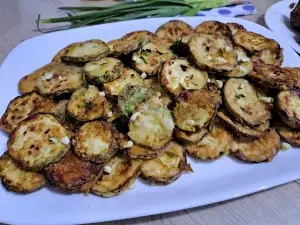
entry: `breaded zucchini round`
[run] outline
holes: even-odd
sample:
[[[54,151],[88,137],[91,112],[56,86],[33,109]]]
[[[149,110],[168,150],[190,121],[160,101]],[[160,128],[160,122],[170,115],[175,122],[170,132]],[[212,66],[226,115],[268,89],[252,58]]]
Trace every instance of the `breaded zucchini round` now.
[[[33,92],[20,96],[19,96],[10,101],[9,105],[8,105],[6,110],[1,119],[0,127],[5,131],[10,134],[18,125],[22,120],[26,119],[36,106],[38,106],[44,99],[43,97],[34,92]]]
[[[165,38],[173,42],[177,41],[179,39],[184,36],[189,35],[193,33],[193,28],[188,24],[180,20],[170,20],[170,21],[164,24],[157,29],[155,35],[159,38]]]
[[[204,33],[220,35],[225,36],[229,38],[231,38],[232,33],[231,32],[228,26],[226,26],[226,24],[216,21],[205,21],[203,22],[194,28],[195,33],[201,34]]]
[[[233,120],[229,117],[225,111],[219,111],[217,114],[219,118],[221,118],[228,126],[232,131],[232,132],[238,136],[248,138],[258,138],[262,136],[268,131],[270,127],[270,123],[269,120],[266,121],[255,127],[251,127],[244,124],[241,124]]]
[[[123,73],[124,67],[123,63],[119,60],[115,58],[109,57],[105,58],[104,58],[97,61],[93,61],[88,63],[84,66],[84,71],[86,78],[89,82],[94,84],[96,85],[100,85],[100,84],[112,81],[120,77]]]
[[[37,79],[36,84],[38,90],[41,95],[49,96],[52,97],[57,96],[63,94],[71,93],[78,88],[84,85],[85,81],[82,70],[80,67],[71,66],[63,64],[51,64],[48,68],[44,70],[41,76]]]
[[[174,129],[174,134],[177,139],[185,143],[196,143],[202,140],[203,137],[208,133],[208,129],[204,128],[198,131],[194,132],[189,132],[181,130],[177,128]]]
[[[113,81],[105,83],[104,84],[104,88],[105,92],[112,96],[118,96],[124,86],[128,84],[133,85],[137,84],[141,84],[144,82],[140,75],[134,70],[133,69],[125,68],[121,76]]]
[[[191,143],[187,144],[184,146],[188,153],[193,157],[197,158],[201,160],[213,160],[219,158],[220,156],[229,154],[230,149],[233,138],[232,134],[225,128],[224,124],[218,123],[212,127],[212,128],[203,138],[202,140],[197,143]]]
[[[113,40],[108,42],[107,45],[109,46],[110,52],[109,51],[109,56],[118,57],[122,55],[127,55],[132,52],[138,50],[139,46],[139,41],[135,39],[116,39],[118,40]]]
[[[191,166],[187,162],[185,149],[180,145],[172,140],[168,146],[166,150],[156,158],[150,159],[143,163],[140,176],[142,178],[148,182],[153,185],[165,185],[169,184],[173,182],[179,178],[183,172],[193,172]]]
[[[157,36],[151,32],[144,30],[140,30],[142,31],[136,31],[128,33],[121,38],[121,40],[136,40],[138,43],[143,45],[150,41],[151,41]]]
[[[275,129],[271,130],[261,137],[257,139],[249,141],[247,140],[236,140],[233,145],[231,149],[235,156],[240,159],[247,162],[259,163],[260,162],[268,162],[272,161],[272,160],[278,152],[280,147],[280,138],[278,134],[276,133]]]
[[[238,63],[232,71],[227,71],[229,72],[222,73],[222,75],[230,77],[243,77],[250,73],[252,71],[253,67],[252,61],[251,60],[247,55],[245,51],[240,47],[235,46],[235,50],[237,53],[238,59]]]
[[[168,145],[168,144],[157,150],[153,150],[149,148],[137,145],[133,145],[133,146],[125,150],[129,157],[135,159],[142,159],[146,160],[147,159],[151,159],[156,157],[160,154],[165,151]]]
[[[191,37],[188,43],[189,49],[194,62],[201,68],[207,68],[211,70],[222,72],[226,71],[230,71],[234,69],[238,62],[237,58],[237,54],[233,46],[231,39],[227,37],[216,34],[207,34],[201,33]]]
[[[276,104],[278,109],[279,109],[279,114],[283,122],[287,125],[292,128],[300,128],[300,92],[297,90],[288,90],[284,91],[278,92]]]
[[[116,154],[106,165],[104,171],[107,171],[103,175],[91,189],[94,194],[106,197],[111,197],[119,194],[130,188],[131,185],[133,185],[138,175],[139,175],[141,166],[143,161],[136,159],[131,159],[123,154]]]
[[[270,119],[271,117],[270,107],[269,103],[265,103],[260,99],[259,95],[263,95],[263,93],[251,83],[247,80],[242,78],[231,78],[225,83],[224,90],[224,100],[226,108],[230,114],[234,116],[239,123],[245,123],[250,126],[256,126]]]
[[[103,170],[103,165],[85,161],[80,159],[70,150],[63,159],[58,162],[48,165],[45,169],[45,175],[50,184],[55,190],[63,192],[72,192],[70,193],[79,192],[84,192],[89,190],[97,181],[101,177]]]
[[[74,151],[76,155],[85,160],[103,164],[112,158],[116,153],[119,147],[118,141],[119,135],[116,129],[109,123],[102,121],[92,121],[85,124],[78,129],[76,133],[74,138],[74,142],[72,141],[74,147]]]
[[[60,160],[68,151],[71,145],[70,140],[71,136],[71,132],[68,127],[64,126],[57,118],[50,114],[35,114],[22,121],[16,129],[11,134],[7,144],[9,154],[24,168],[34,171],[42,170],[46,165]]]
[[[264,64],[268,64],[279,67],[281,66],[284,59],[283,53],[281,47],[273,49],[274,48],[269,48],[258,53],[250,59],[252,59],[252,61],[261,60]]]
[[[23,193],[30,193],[35,191],[45,186],[46,182],[42,173],[26,171],[19,166],[17,164],[13,159],[8,153],[9,152],[6,152],[1,156],[0,161],[0,178],[2,178],[2,182],[6,189],[10,190],[11,191]]]
[[[96,40],[90,40],[83,42],[74,43],[66,47],[63,55],[60,53],[62,61],[76,63],[85,63],[94,60],[98,60],[105,57],[109,52],[109,48],[105,42],[98,40],[94,39]]]
[[[209,86],[207,89],[197,90],[189,92],[183,92],[175,98],[174,106],[172,110],[174,121],[177,127],[182,130],[190,132],[195,132],[200,130],[204,128],[214,117],[218,108],[222,102],[220,91],[218,91],[215,87]]]
[[[206,71],[200,69],[194,65],[190,64],[189,60],[177,58],[179,59],[172,59],[165,62],[160,72],[160,77],[161,85],[169,92],[174,95],[178,95],[185,90],[194,90],[201,89],[205,86],[207,82],[208,74]]]
[[[162,103],[158,97],[154,96],[145,103],[139,106],[136,111],[131,117],[129,124],[129,130],[128,135],[136,144],[148,147],[154,150],[157,150],[165,146],[171,139],[174,126],[174,124],[170,110],[166,107],[162,105]]]
[[[239,30],[246,31],[246,30],[242,25],[235,23],[226,23],[227,26],[230,30],[232,35],[233,35],[239,31]]]
[[[134,111],[135,111],[138,106],[149,99],[154,95],[153,91],[148,87],[144,85],[133,85],[129,84],[122,88],[121,92],[119,93],[118,100],[118,105],[120,109],[123,114],[128,116],[129,115]]]
[[[293,129],[287,126],[281,125],[277,125],[276,128],[277,131],[282,138],[287,142],[295,146],[300,147],[300,131],[296,129]]]
[[[141,73],[145,72],[148,75],[154,75],[158,74],[159,70],[160,70],[163,63],[164,62],[172,58],[174,55],[170,48],[171,44],[169,45],[170,44],[159,43],[159,40],[154,40],[142,46],[140,50],[133,53],[132,58],[132,63],[134,67],[137,71]]]
[[[89,121],[96,119],[101,118],[105,116],[109,110],[109,105],[105,97],[106,96],[102,96],[99,90],[96,86],[92,85],[87,86],[89,87],[82,87],[78,89],[74,92],[73,93],[67,105],[67,112],[71,117],[76,119],[77,120],[82,122]]]

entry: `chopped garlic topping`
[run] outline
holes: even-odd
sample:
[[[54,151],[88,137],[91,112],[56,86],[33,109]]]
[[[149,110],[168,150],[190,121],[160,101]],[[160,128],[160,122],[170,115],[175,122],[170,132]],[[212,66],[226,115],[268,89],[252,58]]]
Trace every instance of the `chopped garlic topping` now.
[[[144,80],[147,76],[147,75],[144,71],[141,75],[141,76]]]
[[[155,93],[157,97],[160,97],[161,95],[161,93],[159,92],[157,92]]]
[[[274,101],[274,99],[270,97],[259,97],[259,100],[264,102],[267,103],[273,103]]]
[[[63,80],[63,78],[64,77],[60,76],[59,75],[58,80],[62,81],[60,80]]]
[[[112,173],[112,167],[106,165],[105,167],[104,165],[104,172],[109,173],[109,174]]]
[[[249,62],[251,60],[247,57],[242,57],[241,56],[240,61],[245,62]]]
[[[228,61],[221,57],[217,57],[214,59],[218,62],[223,63],[229,62]]]
[[[293,147],[288,143],[286,142],[282,142],[280,148],[282,150],[287,150]]]
[[[231,48],[227,46],[225,48],[225,52],[227,52],[227,53],[231,51]]]
[[[107,116],[108,117],[112,117],[113,115],[112,111],[108,111]]]
[[[68,145],[70,142],[70,140],[68,136],[66,136],[62,138],[61,141],[63,144]]]
[[[44,80],[49,80],[53,77],[53,73],[49,72],[46,72],[42,78]]]
[[[207,83],[211,83],[211,81],[208,77],[207,79]]]
[[[241,89],[243,89],[245,86],[245,84],[243,83],[238,87]]]
[[[195,121],[194,120],[190,120],[190,119],[186,121],[188,124],[193,125],[195,124]]]
[[[49,137],[49,141],[52,143],[57,143],[58,142],[56,138],[55,137],[51,137],[50,139]]]
[[[105,96],[105,92],[103,91],[101,92],[99,92],[100,97],[101,96]]]
[[[215,84],[218,89],[221,89],[223,86],[223,82],[220,80],[216,80]]]
[[[129,148],[133,146],[133,142],[131,141],[127,141],[123,146],[123,148]]]
[[[137,112],[133,114],[132,115],[130,118],[131,121],[137,120],[135,119],[139,116],[140,112]]]

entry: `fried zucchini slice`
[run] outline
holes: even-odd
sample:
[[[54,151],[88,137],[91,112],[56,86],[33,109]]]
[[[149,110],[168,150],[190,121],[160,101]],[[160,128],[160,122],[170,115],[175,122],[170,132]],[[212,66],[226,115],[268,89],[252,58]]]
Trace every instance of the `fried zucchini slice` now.
[[[232,35],[233,35],[239,31],[239,30],[246,31],[246,28],[245,30],[244,26],[241,25],[236,23],[226,23],[227,26],[230,30]]]
[[[40,104],[44,99],[43,97],[34,92],[33,92],[20,96],[19,96],[10,101],[9,105],[8,105],[6,110],[1,119],[0,127],[5,131],[10,134],[18,125],[22,120],[26,119],[36,106]]]
[[[201,160],[213,160],[219,158],[220,156],[229,154],[230,149],[233,138],[232,134],[230,133],[222,123],[216,123],[212,128],[203,138],[202,140],[201,140],[197,143],[190,143],[185,145],[185,148],[188,153],[193,157],[197,158]]]
[[[181,130],[177,128],[174,129],[174,134],[176,138],[184,143],[196,143],[202,140],[203,137],[208,133],[208,129],[204,128],[198,131],[194,132],[189,132]]]
[[[300,131],[296,129],[293,129],[287,126],[282,125],[278,125],[277,127],[276,125],[276,129],[280,136],[287,142],[295,146],[300,147]]]
[[[77,120],[82,122],[89,121],[96,119],[101,118],[105,116],[109,110],[109,104],[104,96],[101,96],[101,94],[99,90],[96,86],[92,85],[88,85],[88,87],[82,87],[78,89],[74,92],[73,93],[67,105],[67,112],[71,117],[76,119]]]
[[[93,39],[95,40],[90,40],[83,42],[74,43],[66,47],[65,51],[63,55],[61,55],[61,60],[66,62],[81,63],[85,63],[94,60],[98,60],[105,57],[109,53],[109,49],[108,45],[103,42],[104,41]]]
[[[296,68],[289,68],[287,67],[283,68],[279,68],[272,65],[267,65],[259,61],[254,61],[253,64],[254,66],[252,72],[249,74],[251,79],[260,84],[267,87],[283,90],[294,88],[300,88],[300,70]]]
[[[128,54],[137,50],[138,50],[139,46],[140,45],[138,40],[134,39],[116,39],[118,40],[113,40],[108,42],[107,45],[109,46],[110,52],[109,51],[109,56],[118,57],[122,55],[128,55]]]
[[[281,47],[273,49],[274,48],[269,48],[260,52],[251,58],[253,62],[254,61],[261,60],[264,64],[268,64],[279,67],[281,66],[284,59],[283,53]]]
[[[189,48],[193,60],[201,69],[206,68],[216,71],[222,72],[226,71],[230,71],[234,69],[238,62],[237,58],[237,54],[233,46],[231,39],[227,37],[216,34],[207,34],[201,33],[191,37],[188,43]]]
[[[86,78],[89,82],[95,84],[95,85],[99,85],[103,83],[112,81],[118,78],[122,75],[124,70],[124,66],[122,62],[119,60],[115,58],[108,57],[100,60],[87,63],[84,67],[84,70]]]
[[[152,90],[148,87],[144,85],[133,85],[129,84],[131,85],[125,85],[125,86],[121,91],[119,94],[118,99],[118,105],[122,113],[127,116],[131,114],[140,104],[146,101],[151,98],[154,94]]]
[[[138,43],[143,45],[150,41],[151,41],[157,36],[151,32],[144,30],[140,30],[142,31],[137,31],[131,32],[125,35],[120,39],[123,40],[136,40]]]
[[[172,115],[170,111],[167,107],[163,106],[161,100],[156,96],[154,96],[145,103],[139,106],[136,111],[132,116],[129,123],[129,130],[128,135],[136,144],[144,146],[154,150],[158,150],[167,144],[171,139],[174,126]]]
[[[205,21],[203,22],[194,28],[194,32],[200,34],[204,33],[209,34],[214,34],[226,36],[226,37],[231,38],[232,33],[231,32],[228,26],[226,26],[226,24],[216,21]]]
[[[103,175],[91,189],[94,194],[106,197],[111,197],[119,194],[123,192],[129,188],[135,181],[140,172],[140,169],[143,161],[136,159],[131,159],[124,154],[116,154],[105,166],[111,169],[110,173],[104,173]]]
[[[48,164],[58,161],[68,152],[70,145],[71,132],[69,128],[65,126],[56,118],[50,114],[35,114],[22,121],[16,129],[11,134],[7,144],[9,154],[24,168],[34,171],[42,170]]]
[[[49,96],[52,97],[57,96],[63,94],[71,93],[78,88],[84,85],[85,81],[83,76],[82,69],[79,67],[71,66],[63,64],[51,64],[48,68],[44,70],[41,76],[37,79],[36,84],[38,90],[41,95]]]
[[[92,121],[85,124],[78,129],[75,135],[74,141],[72,143],[74,147],[74,151],[76,155],[85,160],[104,164],[113,157],[116,153],[119,147],[118,141],[119,137],[117,130],[109,123],[102,121]]]
[[[188,24],[180,20],[170,20],[170,21],[164,24],[157,29],[155,35],[159,38],[165,38],[171,41],[172,42],[174,42],[179,39],[183,36],[189,35],[193,33],[193,28]]]
[[[113,81],[105,83],[104,84],[104,88],[105,92],[112,96],[118,96],[124,86],[128,84],[134,85],[139,84],[143,84],[144,81],[143,80],[139,74],[134,70],[133,69],[125,68],[121,76]]]
[[[287,125],[292,128],[300,128],[300,92],[297,90],[288,90],[284,91],[278,92],[276,104],[278,109],[279,109],[279,114],[283,122]]]
[[[250,126],[255,126],[260,124],[270,119],[271,117],[270,109],[270,105],[262,101],[259,96],[264,94],[251,83],[245,79],[241,78],[231,78],[225,83],[224,90],[224,98],[225,106],[229,113],[233,115],[239,123],[246,124]]]
[[[238,59],[238,63],[232,71],[229,71],[222,74],[222,75],[230,77],[243,77],[250,73],[251,72],[253,68],[253,64],[251,60],[247,55],[246,53],[241,47],[235,46],[235,50],[237,53]]]
[[[173,182],[179,178],[183,172],[191,172],[193,171],[191,167],[187,162],[186,153],[183,147],[176,142],[172,141],[168,146],[166,150],[156,158],[150,159],[143,163],[140,176],[142,178],[146,181],[153,185],[165,185],[169,184]]]
[[[159,81],[158,77],[152,76],[144,80],[144,85],[149,86],[150,86],[152,90],[156,93],[157,96],[158,94],[164,106],[168,106],[171,102],[172,100],[170,96],[168,94],[163,88],[161,85],[160,80]]]
[[[272,160],[278,152],[280,147],[280,138],[275,129],[271,129],[271,130],[261,137],[257,139],[249,141],[240,139],[233,142],[235,144],[233,144],[231,149],[234,154],[237,158],[247,162],[257,163],[262,162],[268,162],[272,161]]]
[[[268,130],[270,126],[270,124],[269,120],[266,121],[255,127],[251,127],[244,124],[241,124],[233,120],[229,117],[225,111],[219,111],[217,114],[219,118],[221,118],[228,126],[232,131],[232,132],[238,136],[248,138],[258,138],[264,135]]]
[[[85,161],[80,159],[70,150],[63,159],[58,162],[48,165],[45,169],[45,175],[51,186],[56,190],[62,192],[68,192],[72,193],[77,192],[83,192],[87,191],[95,185],[97,181],[101,176],[103,171],[102,166],[103,165]]]
[[[160,43],[159,40],[154,40],[142,46],[140,50],[133,53],[132,58],[132,63],[134,67],[137,71],[141,73],[145,72],[148,75],[154,75],[158,74],[159,70],[160,70],[163,63],[164,62],[172,58],[174,55],[170,48],[171,44],[168,44]]]
[[[218,108],[222,102],[220,91],[218,91],[215,87],[209,86],[207,89],[197,90],[189,92],[182,92],[175,100],[175,104],[172,110],[174,121],[177,127],[183,131],[194,132],[198,131],[202,129],[210,122],[211,122],[215,115]]]
[[[194,65],[190,64],[190,63],[187,59],[177,59],[172,59],[165,62],[162,68],[160,73],[160,77],[161,85],[169,92],[174,95],[177,95],[186,90],[193,90],[202,89],[206,85],[208,77],[208,73],[205,71],[200,69]]]
[[[146,160],[147,159],[151,159],[156,157],[160,154],[165,151],[168,144],[156,150],[153,150],[149,148],[138,145],[134,145],[131,147],[125,150],[129,157],[135,159],[142,159]]]
[[[11,191],[23,193],[30,193],[35,191],[45,186],[46,182],[42,173],[26,171],[19,166],[17,164],[13,159],[8,153],[9,152],[6,152],[1,156],[0,161],[0,178],[2,178],[2,182],[6,189],[10,190]]]

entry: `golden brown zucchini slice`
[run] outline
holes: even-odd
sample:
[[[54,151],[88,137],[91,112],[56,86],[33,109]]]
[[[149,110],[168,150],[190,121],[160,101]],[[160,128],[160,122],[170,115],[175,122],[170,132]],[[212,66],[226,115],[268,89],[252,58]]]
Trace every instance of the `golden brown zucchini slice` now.
[[[156,158],[148,160],[142,164],[140,177],[148,182],[153,185],[165,185],[169,184],[173,182],[179,178],[183,172],[193,172],[191,166],[187,162],[186,153],[183,147],[177,143],[172,141],[168,146],[166,150]]]
[[[150,87],[142,85],[125,85],[125,86],[121,91],[119,94],[118,99],[118,105],[122,113],[127,116],[131,114],[140,104],[146,101],[151,98],[154,94]]]
[[[63,55],[61,55],[61,60],[67,62],[71,62],[76,63],[80,62],[85,63],[94,60],[98,60],[105,57],[109,52],[109,47],[103,41],[94,39],[95,40],[90,40],[83,42],[74,43],[66,47],[65,51]]]
[[[92,121],[85,124],[78,129],[75,135],[74,141],[72,143],[74,147],[74,151],[76,155],[85,160],[90,161],[97,163],[105,163],[113,157],[116,153],[119,147],[118,141],[119,135],[116,129],[109,123],[102,121]]]
[[[260,52],[254,56],[252,57],[252,61],[261,60],[264,64],[268,64],[279,67],[281,66],[284,59],[283,53],[281,48],[280,47],[278,48],[269,48]]]
[[[229,71],[222,74],[222,75],[230,77],[243,77],[250,73],[252,71],[253,67],[252,61],[251,60],[247,55],[245,51],[240,47],[235,46],[235,50],[237,53],[238,59],[238,63],[232,71]]]
[[[95,84],[95,85],[99,85],[102,83],[109,82],[114,80],[120,77],[123,73],[124,67],[123,63],[119,60],[115,58],[108,57],[97,61],[93,61],[88,63],[84,66],[84,70],[86,78],[89,82]]]
[[[189,132],[181,130],[177,128],[174,129],[174,134],[176,138],[184,143],[196,143],[202,140],[203,137],[208,133],[208,129],[204,128],[198,131],[194,132]]]
[[[26,94],[25,95],[16,97],[15,99],[11,100],[5,112],[1,118],[1,120],[0,127],[8,133],[11,133],[18,125],[21,121],[27,118],[29,114],[33,111],[36,106],[40,104],[44,99],[43,97],[34,92]]]
[[[192,57],[195,63],[201,68],[207,68],[211,70],[220,71],[230,71],[234,69],[237,64],[237,54],[233,46],[231,39],[227,37],[216,34],[205,34],[201,33],[203,34],[198,34],[191,37],[188,43],[189,48]]]
[[[176,126],[180,129],[186,131],[190,132],[194,132],[198,131],[202,129],[212,120],[216,113],[216,111],[222,102],[220,91],[218,91],[215,87],[209,86],[207,89],[197,90],[189,92],[182,92],[175,100],[174,106],[172,110],[173,115]]]
[[[275,129],[271,130],[261,137],[257,139],[249,141],[247,140],[238,140],[234,141],[231,149],[235,156],[240,159],[247,162],[252,162],[256,163],[269,161],[270,163],[275,156],[278,152],[280,147],[280,138],[278,134],[276,133]]]
[[[109,51],[109,56],[118,57],[122,55],[127,55],[132,52],[137,50],[139,47],[139,41],[135,39],[116,39],[118,40],[113,40],[108,42],[107,45],[109,46],[110,52]]]
[[[233,35],[239,31],[239,30],[246,31],[246,30],[242,25],[235,23],[226,23],[227,26],[230,30],[232,35]]]
[[[103,171],[102,166],[103,165],[85,161],[80,159],[70,151],[69,151],[63,159],[58,162],[51,164],[45,168],[45,175],[50,184],[55,190],[63,192],[84,192],[89,190],[97,181],[101,176]]]
[[[202,89],[206,84],[208,76],[208,73],[191,64],[187,59],[177,59],[172,59],[165,62],[160,72],[160,77],[161,85],[167,90],[174,95],[178,95],[185,90],[193,90]]]
[[[226,24],[216,21],[205,21],[203,22],[194,28],[195,33],[201,34],[204,33],[221,35],[225,36],[229,38],[231,38],[231,32],[228,26],[226,26]]]
[[[163,88],[161,85],[160,81],[157,76],[152,76],[144,80],[144,85],[148,86],[152,87],[151,88],[155,93],[155,94],[159,96],[162,101],[163,105],[167,106],[171,103],[172,99],[171,98],[168,94]]]
[[[166,23],[159,27],[156,31],[156,36],[159,38],[165,38],[171,41],[172,42],[174,42],[184,36],[189,35],[193,33],[193,29],[191,26],[184,22],[180,20],[170,20],[170,21]]]
[[[133,146],[125,150],[127,154],[128,154],[130,158],[137,159],[151,159],[156,157],[160,154],[165,151],[168,145],[168,144],[157,150],[153,150],[149,148],[137,145],[133,145]]]
[[[83,76],[82,69],[79,67],[71,66],[63,64],[51,64],[48,68],[44,70],[41,76],[37,79],[36,84],[38,90],[40,94],[52,97],[67,93],[72,93],[76,89],[84,85],[85,81]]]
[[[251,83],[245,79],[241,78],[231,78],[225,83],[224,90],[224,99],[226,108],[230,114],[234,116],[238,122],[246,124],[250,126],[255,126],[260,124],[270,119],[271,117],[270,108],[270,104],[264,102],[259,96],[264,94]]]
[[[168,108],[162,105],[162,103],[158,97],[154,96],[145,103],[144,103],[138,107],[135,113],[131,116],[129,124],[129,130],[128,135],[136,144],[151,148],[151,149],[156,150],[161,148],[167,144],[171,139],[174,126],[172,115]]]
[[[159,43],[159,40],[153,40],[153,41],[147,43],[147,44],[143,45],[139,51],[133,53],[132,58],[132,63],[134,67],[137,71],[141,73],[145,72],[148,75],[157,75],[163,63],[164,62],[172,58],[174,55],[170,48],[171,45],[162,43]]]
[[[293,129],[287,126],[281,125],[277,125],[276,128],[277,131],[282,138],[287,142],[298,147],[300,147],[300,131],[296,129]]]
[[[121,76],[113,81],[105,83],[104,84],[104,88],[105,92],[112,96],[118,96],[124,86],[128,84],[134,85],[137,84],[141,84],[144,82],[140,75],[134,70],[133,69],[125,68]]]
[[[144,30],[140,30],[142,31],[137,31],[131,32],[125,35],[120,39],[123,40],[136,40],[138,43],[143,45],[150,41],[151,41],[157,36],[151,32]]]
[[[143,161],[136,159],[131,159],[123,154],[118,154],[112,158],[106,165],[104,171],[107,171],[103,175],[91,189],[94,194],[106,197],[111,197],[117,195],[126,190],[132,185],[133,185],[136,179],[139,174],[141,166]]]
[[[2,178],[2,182],[5,187],[9,190],[16,192],[25,193],[30,193],[35,191],[45,186],[46,182],[42,173],[26,171],[19,166],[17,164],[13,159],[8,153],[9,152],[6,152],[1,156],[0,161],[0,178]]]
[[[243,124],[241,124],[233,120],[229,117],[225,111],[219,111],[217,114],[219,118],[221,118],[228,126],[232,131],[234,133],[238,136],[249,138],[256,138],[260,137],[265,134],[266,131],[268,131],[270,124],[269,120],[266,121],[255,127],[251,127]]]
[[[216,123],[212,128],[198,143],[190,143],[185,145],[185,148],[190,155],[201,160],[213,160],[219,158],[220,156],[228,154],[231,146],[231,142],[233,141],[233,137],[231,133],[227,130],[223,124],[219,123]]]
[[[82,87],[78,89],[74,92],[73,93],[67,105],[67,113],[72,117],[79,121],[88,121],[104,117],[107,113],[109,110],[109,104],[106,99],[103,95],[104,92],[100,92],[98,88],[97,87],[93,85],[89,85],[88,87]]]
[[[279,109],[279,114],[281,118],[284,123],[292,128],[300,128],[300,92],[297,90],[288,90],[284,91],[278,92],[276,104],[278,109]]]
[[[64,126],[60,121],[50,114],[35,114],[22,121],[20,124],[11,134],[7,144],[9,154],[23,167],[34,171],[38,171],[43,169],[46,165],[59,160],[68,152],[70,145],[71,132],[68,127]]]

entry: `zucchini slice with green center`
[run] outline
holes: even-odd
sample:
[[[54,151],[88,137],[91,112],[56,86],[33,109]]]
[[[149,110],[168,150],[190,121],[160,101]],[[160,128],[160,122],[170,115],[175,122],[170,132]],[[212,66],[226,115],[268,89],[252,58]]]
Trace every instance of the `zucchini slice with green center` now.
[[[156,158],[150,159],[143,163],[140,176],[142,178],[148,182],[153,185],[165,185],[169,184],[173,182],[179,178],[183,172],[191,172],[193,171],[191,167],[187,162],[185,149],[177,143],[172,141],[168,146],[165,151]]]
[[[11,134],[7,144],[9,154],[24,168],[34,171],[39,171],[49,164],[58,161],[67,153],[70,148],[70,144],[71,132],[68,127],[64,126],[57,118],[50,114],[35,114],[22,121],[18,127]]]
[[[225,83],[224,90],[224,98],[226,109],[235,117],[238,122],[247,124],[250,126],[255,126],[267,121],[271,118],[270,104],[266,103],[262,101],[260,95],[264,94],[251,83],[245,79],[239,78],[231,78]]]
[[[84,67],[84,69],[85,75],[88,81],[96,85],[100,85],[100,84],[112,81],[120,77],[123,73],[124,67],[123,63],[119,60],[115,58],[108,57],[100,60],[87,63]]]
[[[239,30],[246,31],[246,30],[242,25],[235,23],[226,23],[227,26],[230,30],[232,35],[233,35],[239,31]]]
[[[230,71],[234,69],[237,64],[237,54],[233,46],[231,39],[227,37],[216,34],[208,34],[200,33],[202,34],[197,34],[191,37],[188,43],[189,49],[194,62],[201,68],[207,68],[211,70],[222,72],[223,71]]]
[[[88,162],[80,159],[70,150],[63,159],[58,162],[51,164],[45,168],[45,174],[47,179],[52,187],[56,190],[62,192],[68,192],[72,193],[77,192],[84,192],[89,190],[97,181],[101,177],[103,169],[103,165],[90,162]]]
[[[8,153],[9,152],[6,152],[1,156],[0,161],[0,178],[2,178],[2,182],[5,187],[6,188],[11,191],[22,193],[30,193],[35,191],[45,186],[46,182],[42,173],[26,171],[19,166],[17,164],[13,159]]]
[[[67,112],[69,115],[77,120],[82,122],[89,121],[96,119],[101,118],[105,116],[109,110],[109,104],[106,99],[105,96],[102,96],[101,93],[97,87],[93,85],[89,85],[88,87],[83,87],[76,90],[71,96],[70,100],[68,101],[67,108]]]
[[[161,148],[167,144],[171,139],[174,126],[173,118],[169,109],[162,105],[162,103],[158,97],[154,96],[145,103],[139,106],[136,111],[131,117],[129,124],[129,130],[128,135],[136,144],[151,148],[151,149],[156,150]]]
[[[284,59],[283,53],[281,48],[279,47],[277,48],[269,48],[260,52],[252,57],[252,61],[259,60],[261,60],[264,64],[268,64],[279,67],[281,66]]]
[[[293,129],[287,126],[285,126],[281,124],[282,125],[276,125],[276,129],[280,136],[287,142],[295,146],[300,147],[300,131],[297,129]]]
[[[232,33],[231,32],[229,28],[226,24],[216,21],[205,21],[203,22],[194,28],[195,33],[201,34],[204,33],[215,34],[225,36],[231,38]]]
[[[106,57],[109,52],[109,48],[106,43],[100,40],[87,40],[89,41],[74,43],[66,47],[65,54],[61,56],[61,60],[67,62],[72,62],[76,63],[80,62],[85,63],[94,60],[98,60],[102,58]]]
[[[105,163],[113,157],[116,153],[119,147],[118,142],[118,133],[114,127],[109,123],[102,121],[92,121],[85,124],[78,129],[75,135],[73,146],[74,146],[74,151],[76,155],[85,160],[94,162],[99,163]]]
[[[105,167],[107,172],[103,174],[103,175],[91,189],[94,194],[106,197],[111,197],[117,195],[131,187],[134,183],[138,175],[139,175],[141,166],[143,161],[136,159],[131,159],[127,156],[123,154],[117,154],[107,163]]]

